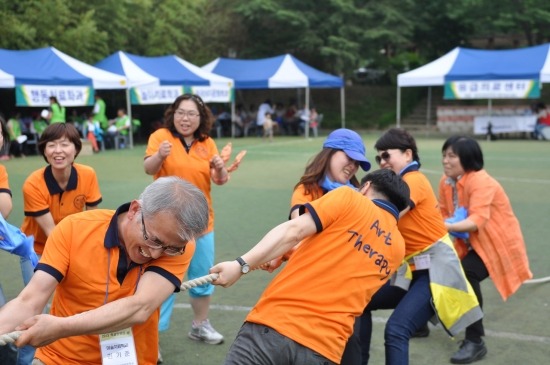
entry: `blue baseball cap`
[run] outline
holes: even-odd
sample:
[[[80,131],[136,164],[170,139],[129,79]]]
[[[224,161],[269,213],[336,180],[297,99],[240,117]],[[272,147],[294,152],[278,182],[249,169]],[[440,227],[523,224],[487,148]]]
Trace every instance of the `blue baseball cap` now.
[[[341,128],[330,133],[323,144],[323,148],[331,148],[341,150],[350,158],[359,162],[359,164],[364,171],[368,171],[370,169],[371,165],[365,155],[366,151],[362,139],[358,133],[349,129]]]

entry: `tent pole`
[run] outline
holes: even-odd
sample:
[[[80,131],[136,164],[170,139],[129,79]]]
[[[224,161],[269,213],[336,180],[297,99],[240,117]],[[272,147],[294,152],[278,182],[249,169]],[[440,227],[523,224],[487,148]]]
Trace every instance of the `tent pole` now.
[[[133,149],[133,123],[131,107],[130,94],[130,87],[126,88],[126,103],[127,115],[130,121],[129,136],[129,143],[130,149]]]
[[[397,108],[396,113],[396,127],[399,128],[400,128],[401,122],[401,94],[399,85],[397,89],[397,93],[396,108]]]
[[[430,125],[431,114],[432,96],[432,90],[430,85],[428,88],[427,113],[426,120],[426,127],[429,127]]]
[[[231,137],[232,139],[235,138],[235,124],[236,116],[235,103],[235,99],[234,94],[231,98]]]
[[[345,112],[345,86],[342,86],[340,90],[341,112],[341,127],[344,128],[346,127]]]
[[[310,91],[309,87],[305,87],[305,101],[304,112],[307,117],[308,115],[308,117],[305,121],[305,139],[309,139],[309,122],[310,102]]]

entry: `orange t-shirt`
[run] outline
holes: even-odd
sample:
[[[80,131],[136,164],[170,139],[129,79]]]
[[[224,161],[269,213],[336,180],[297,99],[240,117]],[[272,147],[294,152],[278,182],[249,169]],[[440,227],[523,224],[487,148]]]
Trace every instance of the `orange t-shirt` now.
[[[9,186],[8,175],[6,168],[2,165],[0,165],[0,193],[6,193],[12,196],[12,194]]]
[[[23,184],[24,218],[21,229],[27,236],[34,235],[34,248],[37,254],[42,254],[47,237],[34,218],[50,212],[56,225],[64,218],[75,213],[82,212],[86,206],[96,206],[101,203],[102,199],[97,178],[94,169],[88,166],[74,163],[72,167],[71,174],[66,189],[62,190],[54,178],[50,165],[37,170],[30,174]]]
[[[283,269],[271,282],[247,317],[247,321],[269,326],[285,336],[321,354],[335,363],[339,363],[346,343],[352,334],[355,317],[361,314],[373,295],[389,278],[401,263],[404,256],[404,241],[397,228],[398,211],[390,202],[372,201],[353,189],[346,187],[340,187],[305,205],[317,225],[317,233],[303,240]]]
[[[166,140],[172,144],[172,149],[170,154],[164,161],[159,171],[154,175],[154,179],[166,176],[177,176],[193,184],[203,192],[207,200],[209,208],[209,224],[205,233],[213,231],[214,225],[214,213],[212,208],[211,189],[211,179],[210,162],[213,156],[219,154],[216,144],[210,137],[201,142],[195,140],[190,149],[189,154],[186,150],[178,136],[173,134],[166,128],[161,128],[150,135],[145,154],[146,159],[157,152],[161,143]]]
[[[117,215],[128,211],[129,204],[125,204],[116,211],[103,209],[93,210],[71,215],[58,224],[48,239],[43,255],[36,269],[49,273],[59,282],[54,294],[50,313],[55,316],[67,317],[102,306],[106,302],[110,302],[133,295],[139,284],[139,277],[148,271],[153,271],[172,283],[177,292],[195,250],[194,243],[189,242],[183,255],[170,257],[165,255],[144,265],[138,265],[128,261],[125,251],[120,248]],[[60,339],[46,346],[37,349],[36,356],[46,364],[102,364],[98,335],[83,335]],[[133,335],[139,365],[152,365],[157,363],[158,347],[158,323],[159,313],[157,309],[146,322],[132,327]]]
[[[323,190],[320,186],[316,185],[307,195],[303,184],[300,184],[293,192],[291,199],[291,207],[289,217],[294,210],[298,209],[306,203],[317,199],[324,194]]]
[[[456,183],[458,195],[458,205],[467,209],[469,219],[477,225],[478,231],[469,232],[470,242],[473,248],[483,261],[501,297],[505,300],[519,289],[523,282],[532,277],[520,224],[513,212],[511,204],[502,186],[484,170],[467,172]],[[447,177],[443,175],[439,184],[439,200],[441,212],[445,219],[453,216],[454,211],[452,185],[446,183]]]
[[[438,241],[448,233],[439,209],[436,196],[429,181],[424,174],[419,171],[417,166],[410,166],[402,176],[403,180],[408,184],[410,191],[410,199],[413,206],[399,221],[398,226],[400,232],[405,240],[406,248],[406,256],[422,250]]]

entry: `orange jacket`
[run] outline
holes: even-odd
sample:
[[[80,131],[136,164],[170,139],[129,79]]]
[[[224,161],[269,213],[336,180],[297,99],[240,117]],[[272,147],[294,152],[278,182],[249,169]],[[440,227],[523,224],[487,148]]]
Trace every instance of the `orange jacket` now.
[[[501,297],[505,300],[515,292],[525,280],[532,278],[532,274],[530,270],[524,241],[519,222],[513,212],[510,201],[501,185],[484,170],[467,172],[457,182],[458,197],[459,205],[465,207],[468,212],[468,218],[477,224],[478,230],[470,233],[470,242],[473,248],[483,261]],[[445,174],[441,179],[439,185],[439,204],[444,219],[451,217],[454,211],[451,185],[447,181]]]

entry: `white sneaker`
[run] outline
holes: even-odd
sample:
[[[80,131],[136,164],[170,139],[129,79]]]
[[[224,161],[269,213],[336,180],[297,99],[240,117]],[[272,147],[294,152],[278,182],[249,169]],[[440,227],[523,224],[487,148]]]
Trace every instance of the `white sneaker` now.
[[[203,341],[208,344],[220,344],[224,341],[224,337],[213,328],[208,319],[204,320],[204,321],[197,325],[193,322],[191,330],[188,334],[189,338],[199,341]]]
[[[161,353],[160,347],[159,345],[158,352],[157,364],[161,364],[163,363],[163,359]]]

